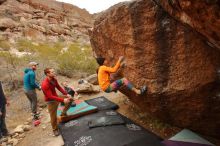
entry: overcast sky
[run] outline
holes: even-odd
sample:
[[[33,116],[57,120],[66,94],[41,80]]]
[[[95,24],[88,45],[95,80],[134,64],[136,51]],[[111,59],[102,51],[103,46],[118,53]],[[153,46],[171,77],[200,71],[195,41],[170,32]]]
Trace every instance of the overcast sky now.
[[[84,8],[92,14],[95,13],[100,12],[110,7],[111,6],[120,2],[126,1],[130,1],[128,0],[56,0],[58,1],[72,4],[77,6],[81,8]]]

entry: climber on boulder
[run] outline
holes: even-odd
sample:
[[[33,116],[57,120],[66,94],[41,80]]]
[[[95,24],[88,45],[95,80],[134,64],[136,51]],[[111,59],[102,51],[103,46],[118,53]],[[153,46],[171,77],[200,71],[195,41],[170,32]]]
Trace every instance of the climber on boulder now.
[[[110,80],[110,75],[111,73],[115,73],[120,67],[121,66],[123,66],[122,61],[123,63],[124,58],[125,57],[121,56],[114,67],[108,67],[106,66],[108,63],[106,59],[102,57],[100,57],[96,58],[97,63],[99,64],[99,68],[97,70],[98,78],[98,82],[100,87],[104,92],[109,93],[113,91],[117,91],[121,86],[125,85],[129,90],[133,91],[137,94],[139,95],[143,95],[147,91],[147,87],[145,86],[144,86],[140,89],[135,88],[132,83],[125,78],[123,78],[116,80],[111,83]]]

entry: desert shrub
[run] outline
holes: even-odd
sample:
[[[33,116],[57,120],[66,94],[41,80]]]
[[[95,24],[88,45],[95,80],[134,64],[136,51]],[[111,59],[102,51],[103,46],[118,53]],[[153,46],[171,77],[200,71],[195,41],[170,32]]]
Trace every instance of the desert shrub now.
[[[7,63],[9,66],[14,66],[12,67],[17,68],[15,67],[21,63],[22,62],[20,61],[24,59],[20,58],[13,54],[9,52],[0,52],[0,57],[3,58],[4,58],[4,59]]]
[[[10,69],[10,80],[13,80],[18,74],[23,73],[24,68],[28,67],[28,62],[33,61],[35,61],[39,63],[39,65],[37,71],[37,78],[40,82],[44,76],[43,71],[46,67],[50,67],[55,68],[58,72],[59,74],[70,77],[77,73],[79,74],[83,73],[84,74],[90,74],[95,73],[97,66],[95,59],[92,56],[92,50],[90,46],[81,45],[77,43],[70,44],[69,46],[63,42],[52,43],[44,42],[36,43],[29,40],[27,40],[21,39],[16,42],[14,46],[16,48],[20,51],[29,52],[32,54],[30,55],[26,55],[22,57],[19,57],[8,52],[1,53],[0,56],[4,58],[3,60],[6,62],[8,72]]]
[[[20,67],[23,63],[23,58],[20,58],[15,55],[10,53],[11,52],[0,52],[0,58],[4,59],[5,65],[1,66],[2,72],[4,72],[4,74],[1,74],[1,79],[3,79],[7,84],[9,88],[9,90],[12,90],[17,89],[22,86],[22,78],[21,69]]]
[[[25,39],[21,39],[17,41],[16,44],[16,49],[17,47],[18,51],[23,52],[23,51],[30,52],[35,52],[37,45],[33,44],[34,43],[30,40]]]
[[[95,73],[95,68],[97,68],[97,65],[94,58],[92,56],[92,50],[90,47],[86,46],[84,47],[77,44],[73,44],[69,46],[68,50],[67,50],[59,55],[57,59],[58,67],[58,72],[63,75],[70,77],[75,73],[78,72],[91,73]]]
[[[4,51],[8,51],[10,48],[10,43],[8,41],[4,40],[0,40],[0,49],[1,47]]]
[[[57,57],[60,53],[63,46],[64,45],[58,44],[60,43],[50,44],[42,43],[38,45],[36,49],[40,57],[46,58],[50,60],[56,61],[57,59]]]

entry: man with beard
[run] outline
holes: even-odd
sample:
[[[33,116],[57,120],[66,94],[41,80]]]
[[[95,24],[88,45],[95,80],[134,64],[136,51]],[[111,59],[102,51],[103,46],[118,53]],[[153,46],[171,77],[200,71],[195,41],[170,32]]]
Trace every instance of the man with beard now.
[[[70,107],[72,103],[73,100],[70,95],[68,95],[66,91],[60,86],[56,78],[56,74],[53,68],[46,68],[44,71],[46,77],[41,84],[42,90],[45,96],[45,100],[47,103],[48,110],[50,115],[52,129],[53,129],[54,136],[58,136],[59,134],[57,123],[57,111],[59,103],[62,102],[66,105],[65,106],[61,114],[61,116],[67,116],[67,111]],[[63,97],[59,97],[56,92],[55,88],[56,88],[64,95]]]

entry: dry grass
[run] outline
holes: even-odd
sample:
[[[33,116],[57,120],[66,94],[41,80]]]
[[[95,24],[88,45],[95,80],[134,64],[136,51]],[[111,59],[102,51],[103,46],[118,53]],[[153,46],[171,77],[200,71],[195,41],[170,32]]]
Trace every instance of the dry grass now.
[[[6,83],[7,87],[13,90],[17,89],[22,86],[23,71],[27,66],[29,61],[35,61],[39,63],[37,74],[37,78],[39,82],[41,81],[44,76],[43,71],[46,67],[51,67],[56,69],[60,75],[66,76],[68,77],[72,77],[76,74],[80,73],[85,74],[90,74],[95,73],[97,66],[95,60],[92,56],[92,50],[90,46],[83,46],[77,43],[67,44],[64,42],[51,43],[41,42],[34,42],[27,40],[19,40],[13,44],[9,44],[11,48],[15,48],[22,52],[28,52],[32,54],[20,57],[19,57],[9,52],[0,52],[0,58],[1,62],[0,66],[2,70],[0,74],[0,79]]]

